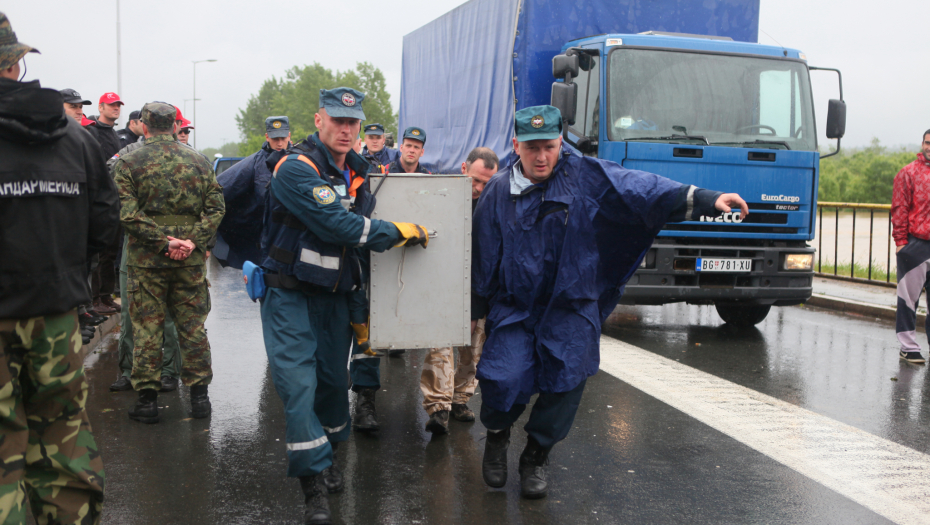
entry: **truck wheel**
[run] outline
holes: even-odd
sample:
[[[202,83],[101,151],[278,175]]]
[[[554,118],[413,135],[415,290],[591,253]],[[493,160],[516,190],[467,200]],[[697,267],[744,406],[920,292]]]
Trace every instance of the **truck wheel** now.
[[[751,327],[763,321],[766,317],[771,309],[771,305],[722,304],[716,303],[715,307],[719,316],[727,323],[739,327]]]

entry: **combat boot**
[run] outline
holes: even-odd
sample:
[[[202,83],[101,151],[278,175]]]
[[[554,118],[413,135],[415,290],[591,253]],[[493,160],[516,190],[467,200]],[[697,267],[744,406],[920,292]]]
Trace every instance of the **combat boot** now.
[[[501,431],[495,432],[488,431],[486,441],[482,466],[483,479],[488,486],[495,488],[501,488],[506,484],[507,478],[507,451],[509,446],[510,430],[510,426],[506,429]]]
[[[536,499],[545,498],[547,494],[547,472],[545,467],[548,463],[549,449],[543,448],[532,436],[528,436],[527,444],[520,457],[519,470],[521,481],[521,497],[528,499]]]
[[[475,420],[475,415],[473,411],[465,404],[452,403],[451,408],[451,416],[455,419],[459,421],[466,422],[470,422]]]
[[[298,478],[305,498],[305,525],[329,525],[331,521],[327,490],[323,480],[323,474],[318,474],[311,476],[302,476]]]
[[[159,423],[159,419],[157,403],[157,391],[154,389],[140,389],[138,399],[134,407],[129,410],[129,418],[138,421],[149,424]]]
[[[445,410],[440,410],[433,413],[426,425],[426,430],[434,434],[447,434],[449,430],[448,428],[449,418],[449,411]]]
[[[339,443],[330,442],[333,453],[332,465],[324,470],[321,474],[327,490],[330,494],[342,491],[344,487],[344,477],[337,463],[336,454]]]
[[[190,387],[191,415],[194,418],[207,418],[211,413],[212,409],[208,394],[208,385],[198,385]]]
[[[379,426],[376,416],[375,397],[376,393],[376,389],[363,389],[357,393],[355,416],[353,421],[353,425],[356,430],[363,431],[375,431],[379,430]]]
[[[132,389],[131,381],[129,377],[124,376],[121,374],[115,382],[110,385],[109,390],[112,391],[127,391]]]

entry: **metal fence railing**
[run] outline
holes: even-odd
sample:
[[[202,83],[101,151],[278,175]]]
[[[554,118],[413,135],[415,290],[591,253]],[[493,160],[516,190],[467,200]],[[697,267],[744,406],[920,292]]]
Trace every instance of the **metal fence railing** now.
[[[818,202],[818,253],[816,274],[863,282],[879,283],[893,286],[892,245],[891,205],[881,204]],[[857,219],[862,221],[868,211],[868,248],[867,263],[857,265],[856,231]],[[826,221],[833,222],[832,267],[823,272],[825,210],[833,210],[833,214],[828,211]],[[880,228],[887,231],[882,233],[885,238],[884,246],[876,245],[876,211],[880,212],[878,218]],[[846,260],[840,258],[841,251],[849,254],[849,270],[845,269]],[[860,245],[858,261],[862,259],[864,254],[864,247]],[[826,262],[828,266],[830,262],[828,253]],[[841,229],[841,209],[843,221]],[[847,210],[851,210],[851,216]]]

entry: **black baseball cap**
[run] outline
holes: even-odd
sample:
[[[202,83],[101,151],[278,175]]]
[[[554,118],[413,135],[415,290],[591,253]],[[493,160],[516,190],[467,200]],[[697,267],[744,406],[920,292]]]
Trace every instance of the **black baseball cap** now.
[[[83,97],[75,90],[69,88],[60,90],[64,103],[79,103],[83,105],[90,105],[93,103],[89,100],[81,98]]]
[[[129,120],[140,120],[141,118],[141,111],[139,110],[134,110],[136,111],[132,111],[129,115]]]

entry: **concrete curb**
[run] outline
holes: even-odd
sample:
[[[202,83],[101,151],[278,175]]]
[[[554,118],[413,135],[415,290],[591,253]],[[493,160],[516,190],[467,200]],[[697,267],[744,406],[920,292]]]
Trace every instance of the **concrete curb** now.
[[[819,295],[815,293],[805,304],[812,306],[848,313],[850,313],[889,320],[895,320],[896,316],[896,309],[891,307],[872,304],[848,299],[844,299],[823,295]],[[926,314],[917,313],[917,327],[924,327],[926,320]]]

